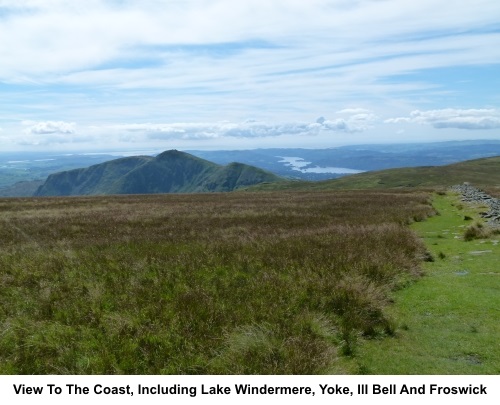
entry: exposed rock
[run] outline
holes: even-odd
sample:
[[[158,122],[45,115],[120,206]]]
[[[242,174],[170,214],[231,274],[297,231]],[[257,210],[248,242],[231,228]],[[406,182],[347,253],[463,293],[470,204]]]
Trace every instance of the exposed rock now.
[[[479,213],[483,218],[488,219],[488,224],[496,227],[500,226],[500,200],[489,195],[483,191],[479,189],[474,187],[468,183],[464,183],[461,185],[456,185],[451,187],[452,190],[458,192],[462,195],[462,201],[470,203],[475,203],[484,204],[489,207],[489,211]]]

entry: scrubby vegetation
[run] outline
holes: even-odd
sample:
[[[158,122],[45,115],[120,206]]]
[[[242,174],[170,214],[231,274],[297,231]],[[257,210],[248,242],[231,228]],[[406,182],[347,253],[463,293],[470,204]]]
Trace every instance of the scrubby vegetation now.
[[[478,222],[476,222],[465,229],[463,237],[465,241],[470,241],[475,239],[479,239],[486,238],[491,234],[491,230],[485,227],[482,223]]]
[[[433,214],[426,192],[304,192],[40,198],[0,200],[0,372],[4,374],[108,374],[285,373],[306,374],[359,372],[348,367],[342,358],[355,352],[360,337],[391,335],[395,330],[386,310],[391,290],[401,287],[419,275],[419,263],[425,255],[425,247],[406,225]]]

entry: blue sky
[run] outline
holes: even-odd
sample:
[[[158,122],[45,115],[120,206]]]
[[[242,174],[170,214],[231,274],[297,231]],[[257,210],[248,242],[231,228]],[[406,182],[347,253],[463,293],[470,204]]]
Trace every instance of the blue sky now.
[[[163,0],[83,1],[45,0],[0,0],[0,143],[2,150],[48,150],[227,149],[269,147],[329,147],[357,143],[413,142],[476,139],[500,139],[500,2],[496,0],[419,0]]]

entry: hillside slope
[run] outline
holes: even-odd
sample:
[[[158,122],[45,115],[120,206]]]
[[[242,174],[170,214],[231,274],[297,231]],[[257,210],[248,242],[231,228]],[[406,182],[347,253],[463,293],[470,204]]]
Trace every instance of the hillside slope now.
[[[419,187],[446,187],[465,182],[469,182],[478,187],[500,187],[500,156],[466,161],[443,166],[408,167],[355,174],[336,179],[318,182],[292,181],[276,184],[257,185],[250,189],[255,190],[276,190],[280,189],[307,190],[352,189],[376,189]]]
[[[44,184],[36,191],[35,196],[101,195],[106,194],[140,194],[163,193],[218,192],[232,191],[236,189],[264,182],[273,182],[282,181],[280,177],[255,167],[237,163],[221,166],[183,152],[173,150],[162,153],[156,157],[140,156],[117,159],[82,169],[77,169],[53,174],[49,176]]]
[[[491,157],[472,160],[456,163],[444,166],[430,166],[409,168],[391,169],[380,171],[363,173],[322,183],[329,188],[384,188],[417,187],[449,186],[466,182],[470,182],[477,186],[495,186],[500,185],[500,157]]]

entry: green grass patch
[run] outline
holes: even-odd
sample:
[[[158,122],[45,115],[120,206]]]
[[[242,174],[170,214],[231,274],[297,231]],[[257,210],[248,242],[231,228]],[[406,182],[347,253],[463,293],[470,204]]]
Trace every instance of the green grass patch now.
[[[390,308],[390,312],[397,326],[394,338],[381,340],[364,341],[358,351],[357,359],[360,369],[369,374],[500,374],[500,346],[497,341],[500,334],[500,270],[498,266],[500,255],[500,245],[498,236],[485,231],[486,227],[478,218],[479,208],[471,208],[458,203],[458,197],[454,195],[436,195],[433,204],[440,214],[422,222],[415,223],[411,226],[423,239],[431,254],[440,260],[424,263],[425,276],[409,288],[401,290],[394,294],[395,305]],[[464,214],[477,220],[473,237],[469,237],[471,228],[464,218]]]

